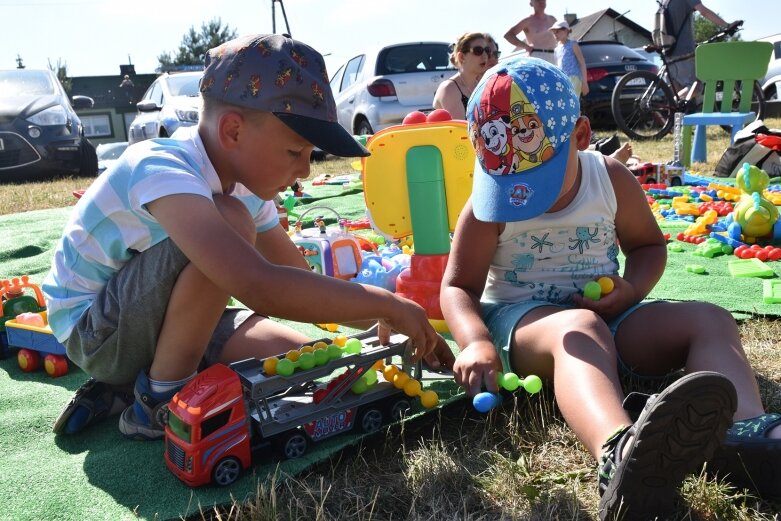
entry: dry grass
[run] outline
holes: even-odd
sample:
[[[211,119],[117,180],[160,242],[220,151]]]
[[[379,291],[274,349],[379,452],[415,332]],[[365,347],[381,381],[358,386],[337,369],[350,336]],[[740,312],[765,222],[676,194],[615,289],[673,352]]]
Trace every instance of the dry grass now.
[[[433,415],[384,430],[359,447],[343,451],[299,476],[280,475],[269,481],[260,481],[254,498],[237,498],[228,506],[204,510],[190,520],[246,521],[303,519],[320,521],[341,519],[368,520],[560,520],[595,519],[598,504],[595,463],[563,422],[551,393],[547,389],[537,396],[518,395],[487,416],[479,415],[465,401],[445,407]],[[780,504],[769,504],[706,476],[693,476],[684,483],[679,520],[777,520]],[[753,318],[741,324],[741,336],[759,380],[764,403],[772,410],[781,412],[780,322]],[[90,179],[63,179],[50,182],[0,186],[1,214],[70,205],[76,202],[70,192],[89,185]],[[672,158],[672,137],[655,142],[634,142],[634,153],[645,161],[666,161]],[[709,163],[695,166],[703,175],[709,173],[727,145],[727,136],[718,128],[709,130]],[[313,165],[311,174],[351,172],[350,161],[331,158]],[[781,121],[769,121],[768,126],[777,127]]]

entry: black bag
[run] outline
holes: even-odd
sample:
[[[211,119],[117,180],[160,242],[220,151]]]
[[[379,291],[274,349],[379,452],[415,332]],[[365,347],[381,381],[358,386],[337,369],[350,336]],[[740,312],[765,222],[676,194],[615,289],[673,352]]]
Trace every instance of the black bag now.
[[[715,175],[719,177],[736,177],[745,162],[763,169],[771,177],[781,177],[781,130],[767,128],[761,120],[757,120],[737,133],[734,143],[728,147],[715,167]]]
[[[652,40],[655,45],[666,52],[672,50],[677,40],[690,18],[691,12],[686,16],[680,27],[676,29],[673,25],[668,9],[670,0],[657,0],[659,7],[654,18],[654,27],[652,31]]]

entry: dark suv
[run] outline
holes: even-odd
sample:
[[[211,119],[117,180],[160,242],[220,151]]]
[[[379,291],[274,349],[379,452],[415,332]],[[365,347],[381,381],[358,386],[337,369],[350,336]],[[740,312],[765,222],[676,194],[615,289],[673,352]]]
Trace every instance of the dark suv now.
[[[73,108],[91,108],[94,100],[85,96],[74,96],[72,106],[64,89],[54,73],[48,70],[11,69],[0,71],[0,182],[26,180],[63,174],[93,176],[97,174],[97,159],[95,148],[85,137],[82,125]]]

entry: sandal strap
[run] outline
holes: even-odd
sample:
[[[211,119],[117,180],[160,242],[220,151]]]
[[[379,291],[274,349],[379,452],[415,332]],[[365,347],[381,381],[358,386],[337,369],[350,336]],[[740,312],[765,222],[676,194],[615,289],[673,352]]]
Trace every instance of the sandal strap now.
[[[608,437],[607,441],[603,444],[602,448],[605,449],[599,459],[598,466],[598,471],[599,489],[600,495],[604,493],[610,481],[614,475],[622,458],[623,447],[630,436],[628,434],[632,429],[633,425],[626,426],[622,424],[615,432]]]
[[[781,424],[781,414],[775,413],[768,413],[759,416],[734,422],[727,432],[727,439],[736,441],[748,439],[765,438],[770,430]]]

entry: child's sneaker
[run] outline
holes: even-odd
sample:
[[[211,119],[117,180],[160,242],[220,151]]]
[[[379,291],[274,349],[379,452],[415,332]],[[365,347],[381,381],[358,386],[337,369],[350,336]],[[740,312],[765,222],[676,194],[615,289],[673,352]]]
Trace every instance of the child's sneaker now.
[[[756,492],[765,499],[781,499],[781,439],[769,439],[766,434],[781,423],[781,414],[771,413],[735,422],[727,432],[725,443],[714,455],[712,462],[708,465],[708,470],[726,478],[735,485]]]
[[[54,434],[74,434],[80,432],[88,426],[120,413],[132,402],[133,398],[128,389],[115,386],[90,378],[77,390],[75,394],[59,415],[54,424],[53,429]]]
[[[674,512],[677,491],[687,474],[698,471],[711,456],[724,437],[737,406],[736,389],[725,376],[712,372],[697,372],[682,377],[660,393],[649,398],[637,421],[633,425],[618,432],[607,441],[599,466],[599,487],[601,495],[599,510],[599,520],[664,518]],[[626,456],[621,455],[628,445]]]
[[[141,371],[137,377],[134,390],[135,400],[132,405],[126,408],[119,419],[119,429],[127,437],[140,440],[149,440],[162,439],[164,435],[164,429],[167,422],[168,405],[172,397],[178,392],[179,388],[163,393],[152,392],[148,376],[145,371]]]

